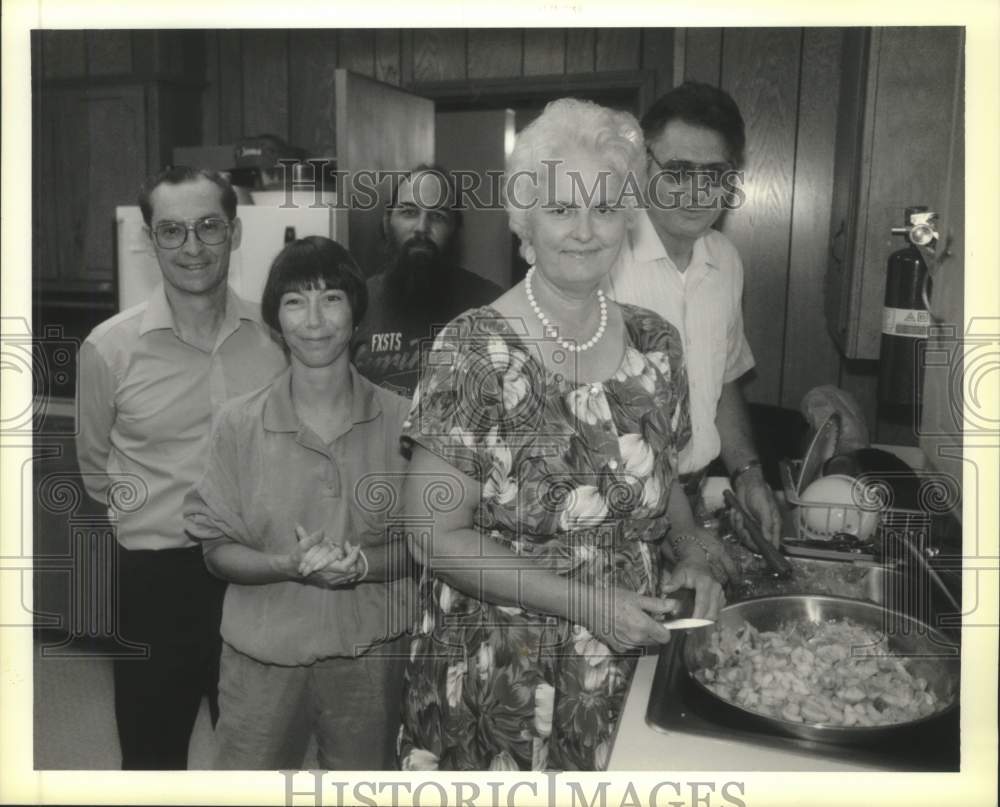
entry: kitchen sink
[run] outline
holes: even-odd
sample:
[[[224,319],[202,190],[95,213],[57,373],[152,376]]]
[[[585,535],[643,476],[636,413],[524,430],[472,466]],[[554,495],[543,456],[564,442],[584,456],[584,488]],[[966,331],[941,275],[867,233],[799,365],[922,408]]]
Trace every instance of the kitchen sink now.
[[[916,619],[948,635],[955,630],[959,616],[955,614],[947,599],[924,570],[914,568],[913,564],[891,565],[868,560],[832,560],[796,557],[788,557],[794,573],[788,580],[777,579],[767,568],[762,559],[742,547],[726,542],[742,574],[727,588],[727,601],[736,602],[760,596],[810,594],[836,596],[869,601]],[[953,595],[960,601],[960,593],[955,585],[961,578],[948,575]]]
[[[817,594],[839,596],[870,601],[881,605],[888,604],[893,592],[902,585],[903,576],[901,572],[873,562],[852,562],[797,558],[788,558],[794,572],[789,579],[777,579],[765,569],[745,569],[743,578],[738,580],[732,585],[729,600],[735,602],[758,596],[801,594]]]

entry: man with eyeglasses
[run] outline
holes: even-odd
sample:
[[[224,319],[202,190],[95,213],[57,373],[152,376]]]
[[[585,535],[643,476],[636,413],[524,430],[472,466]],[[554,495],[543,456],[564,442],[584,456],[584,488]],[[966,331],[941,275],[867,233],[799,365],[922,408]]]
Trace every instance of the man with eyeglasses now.
[[[713,226],[726,208],[743,200],[740,173],[745,144],[745,125],[735,101],[721,89],[699,82],[686,82],[657,100],[641,121],[647,148],[649,176],[647,209],[636,224],[610,279],[613,298],[654,310],[678,328],[683,338],[691,408],[692,438],[679,457],[680,476],[690,497],[695,500],[708,465],[719,456],[731,477],[737,497],[760,522],[765,533],[776,546],[780,540],[780,515],[773,493],[764,478],[739,380],[755,363],[744,333],[742,310],[743,265],[733,244]]]
[[[217,698],[221,608],[225,585],[206,571],[200,547],[184,533],[182,503],[186,491],[199,479],[214,416],[227,400],[265,385],[286,365],[284,354],[260,318],[259,309],[236,296],[228,284],[230,253],[239,246],[241,232],[234,190],[221,174],[195,168],[173,167],[148,181],[138,199],[163,280],[148,300],[96,326],[79,352],[79,419],[76,442],[83,481],[90,496],[109,507],[117,497],[108,495],[112,485],[136,486],[137,506],[110,513],[117,526],[118,623],[121,639],[148,647],[148,658],[114,660],[115,709],[124,769],[186,769],[188,744],[203,695],[208,695],[213,722],[218,715]]]

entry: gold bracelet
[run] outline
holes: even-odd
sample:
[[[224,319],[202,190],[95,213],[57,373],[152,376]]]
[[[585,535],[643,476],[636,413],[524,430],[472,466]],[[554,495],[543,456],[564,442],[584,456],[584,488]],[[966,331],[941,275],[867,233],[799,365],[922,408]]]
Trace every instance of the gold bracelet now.
[[[680,547],[686,542],[692,542],[705,553],[707,562],[711,573],[716,580],[723,584],[728,581],[728,575],[724,565],[719,558],[702,540],[696,533],[683,533],[676,536],[671,535],[668,539],[678,558],[678,562],[682,562]]]
[[[730,475],[730,481],[733,487],[741,476],[753,469],[762,467],[760,460],[755,458],[750,460],[744,465],[739,468]]]

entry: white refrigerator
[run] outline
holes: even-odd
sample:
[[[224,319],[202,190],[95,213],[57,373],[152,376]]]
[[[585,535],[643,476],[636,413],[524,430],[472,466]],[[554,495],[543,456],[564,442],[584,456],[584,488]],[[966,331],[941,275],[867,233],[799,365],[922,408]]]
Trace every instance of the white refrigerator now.
[[[259,302],[271,263],[284,246],[287,228],[292,227],[296,238],[314,235],[328,236],[347,246],[344,239],[337,239],[336,212],[332,206],[311,207],[306,204],[285,208],[278,206],[279,200],[275,195],[273,204],[261,204],[260,201],[272,201],[271,195],[263,195],[252,205],[239,205],[238,216],[242,222],[241,246],[231,254],[229,278],[230,285],[245,300]],[[161,276],[149,237],[145,233],[141,212],[139,206],[118,206],[116,210],[117,272],[117,297],[119,310],[124,310],[147,299],[157,284],[161,282]]]

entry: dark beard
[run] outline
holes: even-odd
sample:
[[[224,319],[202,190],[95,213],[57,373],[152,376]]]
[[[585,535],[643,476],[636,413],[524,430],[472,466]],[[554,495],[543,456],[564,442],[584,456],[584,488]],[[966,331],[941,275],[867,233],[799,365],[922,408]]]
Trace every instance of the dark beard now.
[[[390,308],[397,311],[412,310],[415,306],[428,315],[446,310],[449,301],[450,279],[454,265],[452,250],[441,251],[430,239],[416,237],[407,240],[395,253],[386,271],[384,288],[385,300]],[[424,249],[413,249],[418,243]]]

